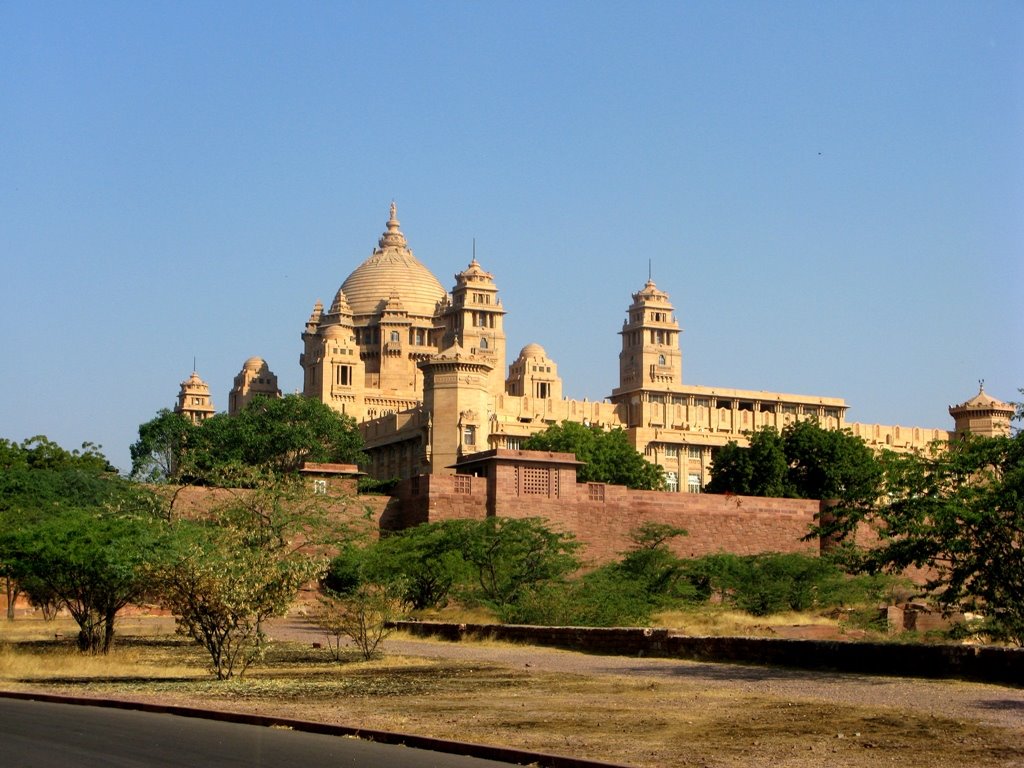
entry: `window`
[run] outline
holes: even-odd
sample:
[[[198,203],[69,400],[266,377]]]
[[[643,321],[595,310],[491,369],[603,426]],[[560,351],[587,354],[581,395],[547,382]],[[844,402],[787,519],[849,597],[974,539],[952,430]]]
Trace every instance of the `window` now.
[[[511,450],[517,450],[521,449],[522,441],[522,437],[507,437],[505,443],[506,441],[506,447]]]
[[[325,479],[315,479],[313,482],[313,490],[314,494],[319,495],[325,495],[327,491],[327,484]]]
[[[393,343],[399,343],[400,339],[400,333],[394,329],[390,334],[390,341]]]
[[[700,475],[697,473],[690,473],[688,476],[688,493],[701,493],[701,486]]]
[[[537,385],[537,397],[541,399],[546,399],[550,397],[550,387],[549,383],[543,382],[539,382]]]
[[[679,491],[678,476],[676,472],[666,472],[666,487],[668,491],[674,493]]]
[[[480,341],[479,348],[485,350],[489,348],[488,340],[485,338],[481,338]]]
[[[694,460],[699,460],[701,457],[701,446],[688,446],[688,458]]]
[[[659,354],[658,362],[659,366],[665,366],[666,364],[666,359],[665,355],[661,354],[660,356]]]
[[[677,445],[669,444],[664,444],[664,453],[666,457],[677,457],[679,454],[679,448]]]
[[[463,431],[463,444],[469,446],[475,446],[476,442],[476,425],[465,425]]]
[[[348,365],[338,365],[336,368],[336,384],[340,386],[352,386],[352,366]]]

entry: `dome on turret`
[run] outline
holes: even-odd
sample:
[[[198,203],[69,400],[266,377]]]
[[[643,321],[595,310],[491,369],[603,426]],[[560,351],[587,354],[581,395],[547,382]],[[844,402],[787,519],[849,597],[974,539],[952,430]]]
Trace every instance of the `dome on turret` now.
[[[522,348],[519,354],[519,358],[546,358],[546,352],[542,346],[536,343],[530,343]]]
[[[446,297],[447,293],[438,280],[422,263],[417,260],[409,248],[396,216],[396,205],[392,203],[387,229],[381,237],[376,250],[345,279],[341,289],[354,315],[366,315],[375,313],[390,296],[399,297],[408,314],[433,317],[437,303]]]

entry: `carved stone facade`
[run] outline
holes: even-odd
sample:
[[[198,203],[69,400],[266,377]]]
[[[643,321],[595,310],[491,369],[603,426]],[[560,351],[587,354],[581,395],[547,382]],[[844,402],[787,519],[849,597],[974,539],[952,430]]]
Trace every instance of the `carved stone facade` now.
[[[234,379],[234,385],[229,394],[229,415],[235,415],[239,412],[256,396],[275,398],[281,397],[281,392],[278,386],[277,376],[270,370],[266,362],[261,357],[250,357],[243,365],[242,369]]]
[[[200,378],[197,372],[193,371],[189,379],[181,383],[177,401],[174,411],[183,415],[190,420],[193,424],[197,424],[214,415],[216,409],[213,404],[208,384]]]
[[[455,276],[450,294],[410,250],[392,202],[386,228],[373,252],[342,283],[327,310],[317,301],[302,333],[303,393],[353,417],[360,426],[371,462],[365,471],[378,479],[408,478],[423,474],[453,474],[456,462],[470,454],[493,449],[517,450],[526,437],[564,420],[625,430],[636,449],[665,469],[670,491],[698,492],[708,480],[713,451],[732,440],[744,445],[749,432],[768,425],[780,430],[795,420],[815,418],[826,428],[848,428],[873,447],[904,451],[922,448],[937,440],[948,441],[953,433],[940,429],[848,423],[843,398],[688,385],[683,380],[680,328],[670,297],[650,280],[632,296],[619,336],[619,383],[604,401],[566,399],[556,364],[539,344],[527,344],[507,368],[504,307],[494,277],[475,259]],[[1008,433],[1007,406],[983,394],[951,410],[959,430],[1001,435]],[[230,405],[233,413],[256,388],[247,371],[258,358],[252,358],[237,378]]]

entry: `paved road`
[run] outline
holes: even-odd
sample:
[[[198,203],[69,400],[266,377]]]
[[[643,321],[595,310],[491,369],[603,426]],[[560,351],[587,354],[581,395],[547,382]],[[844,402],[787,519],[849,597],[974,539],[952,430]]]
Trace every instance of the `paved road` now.
[[[219,768],[286,768],[290,766],[329,768],[509,768],[507,763],[443,754],[340,737],[177,716],[74,705],[0,698],[0,763],[7,768],[157,768],[215,766]]]

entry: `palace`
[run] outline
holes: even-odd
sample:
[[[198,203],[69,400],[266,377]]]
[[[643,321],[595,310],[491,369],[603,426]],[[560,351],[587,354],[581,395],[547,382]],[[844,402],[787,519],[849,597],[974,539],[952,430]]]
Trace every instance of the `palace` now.
[[[365,471],[380,479],[449,474],[462,457],[490,449],[518,449],[525,437],[565,420],[626,431],[635,449],[665,469],[669,491],[698,492],[708,480],[714,450],[732,440],[744,445],[747,433],[768,425],[780,429],[797,419],[816,418],[825,428],[847,428],[874,447],[906,452],[965,431],[1007,435],[1013,407],[981,392],[974,398],[948,410],[955,420],[954,431],[845,422],[846,402],[841,398],[689,385],[683,383],[679,324],[669,297],[650,280],[632,296],[619,336],[619,382],[604,402],[566,399],[556,364],[539,344],[526,344],[507,368],[505,312],[494,277],[474,259],[457,275],[450,294],[409,248],[392,203],[386,229],[371,254],[344,280],[327,309],[317,300],[302,333],[303,395],[320,400],[357,420],[371,461]],[[260,357],[247,359],[229,395],[229,413],[236,413],[256,394],[280,396],[276,377]],[[177,410],[199,421],[214,412],[207,387],[195,373],[183,386]]]

